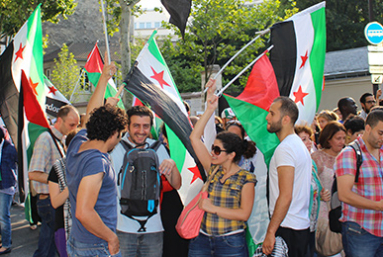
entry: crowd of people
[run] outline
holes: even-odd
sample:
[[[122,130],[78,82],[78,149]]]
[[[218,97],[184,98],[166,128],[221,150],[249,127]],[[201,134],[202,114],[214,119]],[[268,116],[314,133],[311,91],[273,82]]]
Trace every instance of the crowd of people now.
[[[98,84],[88,104],[86,114],[81,118],[75,107],[67,105],[59,110],[56,122],[50,129],[39,136],[35,143],[28,174],[41,223],[38,246],[33,256],[147,256],[249,256],[246,235],[247,222],[253,210],[258,181],[256,159],[258,152],[255,143],[248,138],[245,130],[230,108],[224,110],[221,117],[215,117],[217,135],[211,148],[207,149],[203,141],[205,127],[218,106],[218,98],[215,94],[215,81],[211,80],[207,83],[207,108],[201,116],[192,118],[194,127],[190,137],[192,146],[206,173],[208,198],[200,201],[199,208],[205,211],[198,236],[190,240],[183,239],[176,233],[175,224],[184,206],[177,192],[182,183],[181,175],[174,160],[170,158],[166,130],[162,129],[162,145],[150,137],[153,124],[153,115],[148,107],[134,106],[125,112],[117,107],[118,98],[112,97],[103,102],[107,83],[117,70],[113,62],[104,67]],[[296,103],[287,97],[278,97],[273,102],[266,117],[268,132],[275,133],[280,142],[271,159],[268,172],[267,193],[269,217],[260,248],[264,255],[285,256],[278,248],[284,247],[290,257],[333,256],[383,256],[383,108],[376,106],[375,96],[367,92],[360,97],[362,111],[358,115],[355,100],[349,97],[341,98],[336,109],[320,111],[312,124],[297,124],[299,113]],[[154,170],[158,166],[159,195],[145,207],[150,214],[144,216],[127,214],[139,212],[141,202],[125,201],[126,173],[140,166],[126,166],[128,152],[132,149],[141,149],[142,153],[154,151]],[[12,250],[10,210],[17,183],[17,151],[6,136],[6,131],[0,128],[0,225],[2,241],[0,255]],[[339,201],[342,201],[341,233],[331,232],[329,226],[331,191],[336,177]],[[348,144],[355,142],[359,145],[363,161],[357,176],[356,152]],[[140,178],[134,177],[133,187],[139,185]]]

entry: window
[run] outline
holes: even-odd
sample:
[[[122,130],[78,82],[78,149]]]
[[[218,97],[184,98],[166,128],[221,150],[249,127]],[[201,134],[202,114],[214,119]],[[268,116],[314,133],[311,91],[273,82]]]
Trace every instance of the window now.
[[[146,26],[144,26],[148,29],[152,28],[151,22],[146,22]]]
[[[155,25],[154,24],[155,28],[160,28],[161,27],[161,23],[160,22],[156,22],[154,23]]]
[[[87,74],[83,68],[83,73],[82,71],[80,79],[79,83],[80,83],[81,90],[87,92],[91,92],[91,84],[88,78]]]
[[[140,22],[139,24],[139,28],[142,29],[146,28],[145,27],[145,23],[144,22]]]

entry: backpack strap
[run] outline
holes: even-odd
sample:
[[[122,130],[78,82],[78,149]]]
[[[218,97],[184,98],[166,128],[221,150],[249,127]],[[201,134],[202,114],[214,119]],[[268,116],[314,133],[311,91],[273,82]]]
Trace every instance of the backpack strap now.
[[[134,147],[124,140],[122,140],[120,141],[122,146],[123,146],[126,151],[127,152],[132,149],[134,148]]]
[[[155,150],[153,151],[157,151],[160,146],[161,146],[162,142],[158,140],[156,141],[151,145],[147,148],[149,148]]]
[[[356,140],[349,144],[355,152],[356,156],[356,167],[355,184],[356,182],[357,184],[360,173],[360,168],[363,162],[362,154],[359,143]]]

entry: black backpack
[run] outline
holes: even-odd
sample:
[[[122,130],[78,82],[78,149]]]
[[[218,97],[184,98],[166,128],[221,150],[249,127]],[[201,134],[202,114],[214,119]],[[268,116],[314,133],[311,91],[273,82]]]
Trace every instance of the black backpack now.
[[[121,140],[121,144],[125,148],[126,152],[123,163],[118,176],[118,185],[121,185],[121,197],[120,199],[121,213],[126,216],[139,222],[141,226],[138,232],[145,232],[146,230],[145,225],[148,219],[157,213],[157,207],[159,202],[161,186],[158,157],[156,151],[162,143],[158,140],[150,146],[146,142],[147,148],[134,148],[125,141]],[[132,216],[140,216],[147,217],[147,219],[143,220],[136,219]]]
[[[334,181],[332,186],[331,195],[330,207],[331,209],[329,213],[329,225],[330,229],[332,232],[341,233],[342,225],[340,221],[339,220],[342,214],[342,209],[341,202],[339,201],[337,189],[337,179],[335,175],[334,176]],[[359,182],[358,181],[359,176],[360,172],[360,168],[363,162],[363,160],[361,150],[359,145],[356,140],[349,144],[350,148],[351,146],[355,152],[356,156],[356,166],[355,183]]]

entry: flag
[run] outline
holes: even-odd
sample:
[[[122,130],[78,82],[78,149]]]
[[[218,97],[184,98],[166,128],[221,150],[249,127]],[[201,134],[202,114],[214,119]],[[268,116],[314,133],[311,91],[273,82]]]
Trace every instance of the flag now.
[[[90,82],[96,87],[102,72],[103,67],[104,65],[97,43],[96,43],[94,47],[87,57],[87,61],[84,67]],[[105,94],[105,99],[116,96],[117,91],[116,86],[114,82],[111,77],[111,79],[109,79]],[[122,101],[119,101],[117,105],[119,108],[124,109],[124,105],[123,105]]]
[[[256,174],[258,182],[255,188],[255,195],[252,213],[248,221],[247,238],[250,256],[254,254],[257,244],[263,242],[267,229],[269,221],[268,208],[266,194],[266,188],[267,168],[275,149],[280,142],[275,133],[268,133],[267,126],[266,117],[273,100],[279,96],[278,86],[272,66],[265,52],[255,64],[251,72],[246,85],[242,93],[236,97],[232,97],[228,95],[223,95],[238,119],[241,123],[251,140],[255,142],[258,150],[257,150],[254,173]]]
[[[199,162],[191,145],[189,138],[192,128],[184,106],[169,70],[159,50],[154,37],[157,32],[154,32],[138,56],[135,64],[132,68],[125,81],[127,90],[138,98],[146,105],[150,107],[166,124],[171,157],[176,163],[182,178],[182,186],[179,191],[180,197],[184,204],[187,204],[200,190],[206,177],[203,169]],[[197,167],[196,163],[201,167]]]
[[[46,97],[45,110],[46,113],[53,116],[53,117],[57,117],[58,112],[61,107],[70,103],[61,92],[57,89],[55,87],[48,78],[44,75],[44,80]]]
[[[299,109],[299,121],[305,121],[310,124],[313,120],[319,106],[322,92],[326,45],[325,5],[324,1],[294,15],[285,21],[280,23],[274,24],[271,28],[271,43],[274,47],[270,55],[270,60],[274,68],[281,96],[289,96],[297,105]]]
[[[161,0],[161,2],[164,6],[170,15],[171,16],[169,22],[169,23],[173,24],[179,28],[183,39],[184,35],[188,18],[190,14],[192,2],[191,0]]]

